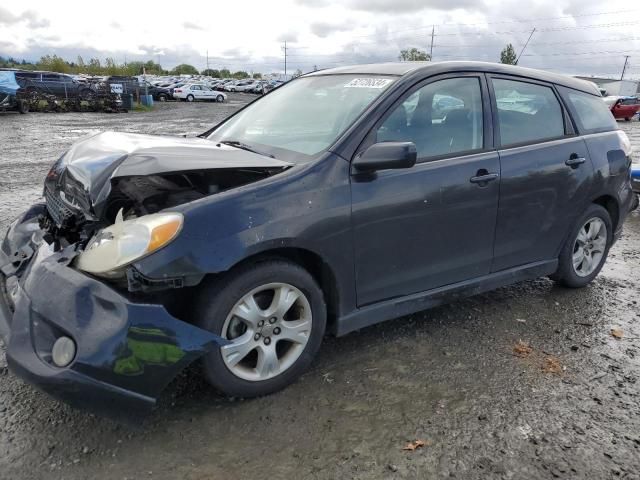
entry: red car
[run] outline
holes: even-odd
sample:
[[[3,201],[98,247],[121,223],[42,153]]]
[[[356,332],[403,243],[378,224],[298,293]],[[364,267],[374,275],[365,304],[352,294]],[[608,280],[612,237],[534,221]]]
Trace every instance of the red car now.
[[[614,118],[619,119],[624,119],[629,122],[633,116],[640,110],[640,100],[635,97],[618,97],[612,96],[605,98],[605,102],[609,105]]]

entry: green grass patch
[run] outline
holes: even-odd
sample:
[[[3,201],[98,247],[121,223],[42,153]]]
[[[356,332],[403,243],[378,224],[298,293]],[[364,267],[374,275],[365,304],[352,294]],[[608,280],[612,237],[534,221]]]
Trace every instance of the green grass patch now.
[[[152,106],[148,106],[140,104],[134,104],[132,111],[139,112],[149,112],[154,110],[154,107]]]

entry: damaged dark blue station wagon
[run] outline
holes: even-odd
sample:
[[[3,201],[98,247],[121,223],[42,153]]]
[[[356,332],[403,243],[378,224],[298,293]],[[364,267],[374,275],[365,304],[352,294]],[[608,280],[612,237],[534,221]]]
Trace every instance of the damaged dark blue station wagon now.
[[[201,359],[206,380],[228,395],[247,397],[269,394],[290,384],[309,366],[326,332],[341,335],[372,324],[525,279],[548,276],[568,287],[584,287],[598,274],[622,227],[631,202],[629,143],[591,84],[567,77],[510,66],[465,62],[366,65],[322,71],[299,77],[249,105],[198,138],[105,133],[80,140],[54,164],[44,183],[44,203],[33,205],[11,224],[0,251],[0,326],[12,372],[67,402],[105,412],[137,412],[152,407],[164,387],[188,364]]]

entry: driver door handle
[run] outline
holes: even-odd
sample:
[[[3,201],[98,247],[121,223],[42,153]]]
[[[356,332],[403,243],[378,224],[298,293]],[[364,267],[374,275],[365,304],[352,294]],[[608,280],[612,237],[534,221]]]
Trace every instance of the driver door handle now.
[[[469,182],[476,184],[485,184],[491,181],[498,179],[500,175],[497,173],[485,173],[477,172],[479,173],[475,176],[470,178]]]

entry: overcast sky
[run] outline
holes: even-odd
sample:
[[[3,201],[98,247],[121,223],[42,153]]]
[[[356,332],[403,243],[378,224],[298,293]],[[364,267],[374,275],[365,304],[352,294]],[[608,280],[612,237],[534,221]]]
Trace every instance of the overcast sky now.
[[[533,28],[537,30],[520,61],[521,65],[573,74],[620,76],[625,55],[630,55],[626,78],[640,78],[640,4],[626,0],[542,0],[533,2],[526,0],[344,0],[337,2],[326,0],[246,0],[235,2],[152,2],[111,0],[107,2],[30,0],[0,5],[0,55],[36,60],[43,54],[56,54],[70,60],[112,56],[118,62],[153,59],[168,69],[180,63],[191,63],[199,69],[205,68],[207,50],[210,68],[243,69],[261,73],[279,72],[284,69],[283,42],[287,41],[289,71],[299,68],[304,71],[348,64],[397,60],[400,48],[415,47],[430,50],[432,24],[435,28],[433,52],[434,61],[465,59],[499,61],[500,49],[511,41],[519,52]]]

